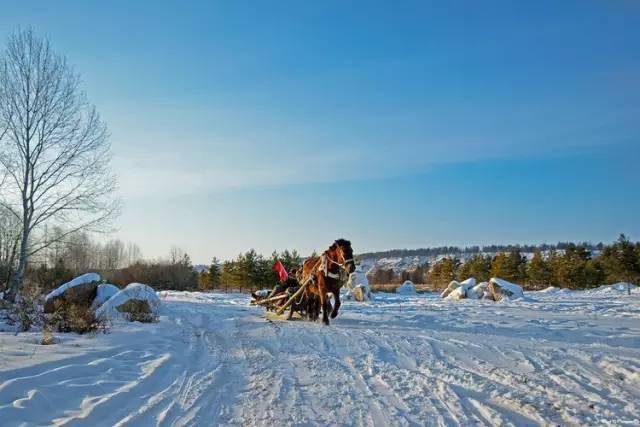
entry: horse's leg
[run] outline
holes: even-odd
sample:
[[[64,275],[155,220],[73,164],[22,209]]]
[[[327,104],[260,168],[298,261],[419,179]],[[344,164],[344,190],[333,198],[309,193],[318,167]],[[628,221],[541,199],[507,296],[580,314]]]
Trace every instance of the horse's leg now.
[[[324,281],[321,277],[318,281],[318,286],[320,302],[320,306],[322,307],[322,315],[323,319],[322,320],[325,325],[329,325],[329,317],[327,307],[328,300]]]
[[[338,311],[341,304],[339,291],[333,293],[335,301],[331,314],[331,318],[333,319],[334,318],[338,315]]]

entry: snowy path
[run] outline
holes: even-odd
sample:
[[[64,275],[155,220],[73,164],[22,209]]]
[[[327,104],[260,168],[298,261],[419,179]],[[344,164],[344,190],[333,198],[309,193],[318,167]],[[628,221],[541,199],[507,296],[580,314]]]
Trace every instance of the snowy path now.
[[[359,305],[347,302],[340,317],[329,327],[300,321],[266,321],[259,308],[248,306],[246,296],[171,292],[165,295],[162,321],[153,325],[132,324],[116,328],[110,334],[91,337],[66,336],[62,344],[44,347],[34,344],[39,334],[0,334],[0,418],[2,426],[55,424],[64,425],[310,425],[344,424],[349,425],[480,425],[597,424],[638,425],[640,421],[640,293],[628,297],[609,293],[531,294],[532,301],[495,304],[483,301],[448,302],[428,296],[406,297],[383,294],[373,304]]]

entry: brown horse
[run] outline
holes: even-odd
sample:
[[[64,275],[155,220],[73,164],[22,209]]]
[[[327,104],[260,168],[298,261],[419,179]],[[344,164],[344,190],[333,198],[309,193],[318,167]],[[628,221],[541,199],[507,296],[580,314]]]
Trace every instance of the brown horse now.
[[[340,289],[346,280],[342,273],[350,274],[355,271],[355,263],[350,242],[344,239],[338,239],[320,256],[312,257],[304,261],[300,277],[301,282],[311,279],[307,287],[306,292],[311,300],[315,296],[319,299],[320,307],[322,307],[323,323],[329,325],[329,310],[331,306],[328,296],[328,292],[334,295],[335,303],[331,311],[331,318],[335,318],[338,314],[338,311],[341,304],[340,299]]]

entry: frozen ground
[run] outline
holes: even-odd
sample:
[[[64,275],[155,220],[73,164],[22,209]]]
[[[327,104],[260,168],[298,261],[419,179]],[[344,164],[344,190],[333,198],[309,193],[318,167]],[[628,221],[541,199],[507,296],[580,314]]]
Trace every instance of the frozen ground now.
[[[39,334],[0,333],[0,425],[210,425],[219,424],[252,425],[479,425],[595,424],[638,425],[640,421],[640,291],[629,297],[618,291],[528,293],[530,300],[500,303],[472,300],[444,301],[433,295],[400,296],[376,293],[377,300],[366,305],[346,301],[341,315],[329,327],[300,321],[266,320],[260,308],[249,306],[245,295],[164,292],[161,321],[156,324],[115,326],[110,334],[91,337],[64,334],[60,345],[36,346]]]

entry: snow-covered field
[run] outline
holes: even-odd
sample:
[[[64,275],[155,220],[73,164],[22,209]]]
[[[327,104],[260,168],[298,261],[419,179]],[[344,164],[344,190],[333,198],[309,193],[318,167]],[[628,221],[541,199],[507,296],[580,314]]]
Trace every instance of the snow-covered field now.
[[[586,292],[530,292],[528,301],[495,302],[478,300],[445,301],[432,294],[416,295],[376,294],[376,300],[368,304],[345,302],[340,316],[329,327],[301,321],[266,320],[262,308],[249,306],[247,295],[162,292],[163,305],[159,324],[116,324],[109,334],[90,337],[64,333],[58,345],[40,346],[38,333],[0,333],[0,422],[1,426],[58,424],[111,425],[335,425],[535,425],[548,423],[571,425],[597,424],[640,425],[640,292],[636,289],[630,298],[621,291],[608,289]]]

